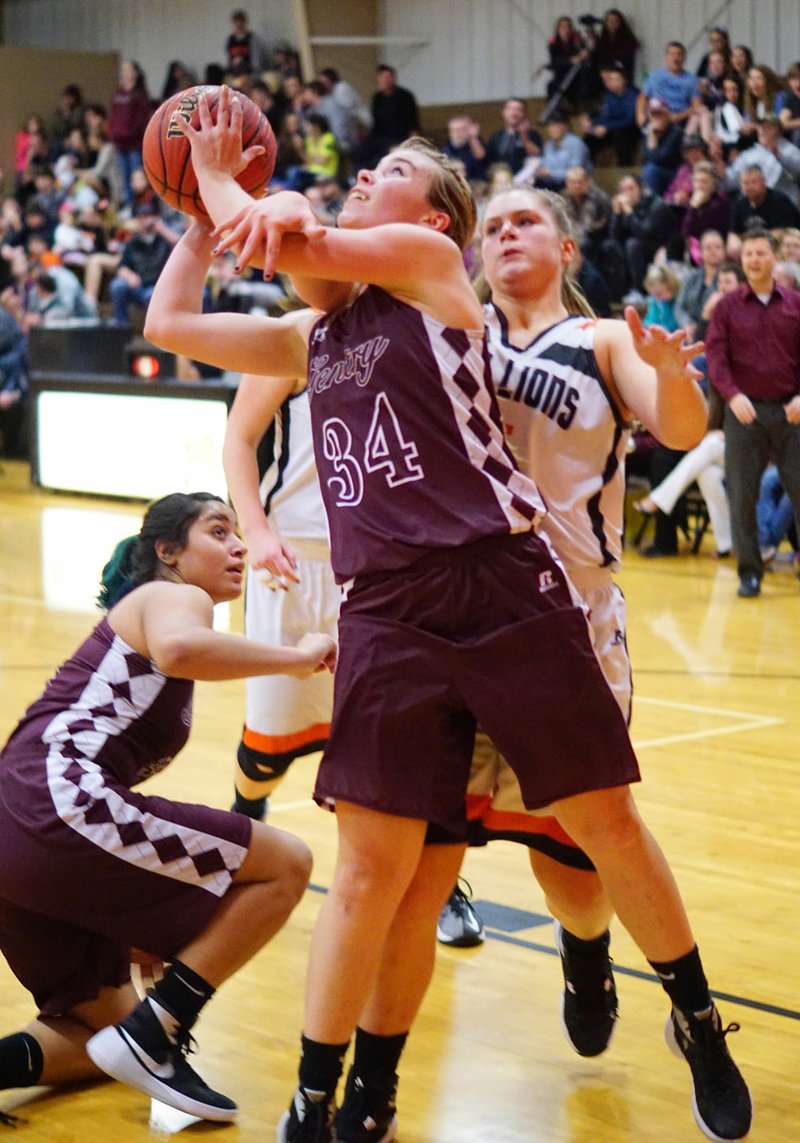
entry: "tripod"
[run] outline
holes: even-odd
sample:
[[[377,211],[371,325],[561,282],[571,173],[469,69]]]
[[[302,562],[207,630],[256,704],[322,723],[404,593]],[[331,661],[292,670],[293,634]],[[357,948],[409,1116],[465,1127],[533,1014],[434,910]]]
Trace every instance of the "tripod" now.
[[[569,71],[565,74],[554,93],[543,110],[540,121],[546,123],[549,118],[559,107],[574,81],[587,61],[583,60],[572,65]]]

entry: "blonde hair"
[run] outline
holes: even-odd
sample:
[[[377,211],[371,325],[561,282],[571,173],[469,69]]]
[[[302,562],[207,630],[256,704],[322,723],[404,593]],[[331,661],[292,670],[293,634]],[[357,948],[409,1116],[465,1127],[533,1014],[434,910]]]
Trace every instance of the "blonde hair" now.
[[[681,279],[674,271],[667,266],[661,265],[651,264],[647,271],[644,281],[645,289],[651,290],[659,286],[666,286],[671,292],[673,299],[677,294],[681,285]]]
[[[573,229],[563,198],[558,194],[549,190],[522,186],[511,188],[514,192],[522,192],[538,202],[551,217],[561,238],[575,241]],[[564,270],[561,281],[561,301],[569,314],[594,319],[596,315],[582,290],[575,280]],[[490,197],[486,204],[488,208],[492,201],[510,191],[501,191]]]
[[[704,173],[710,176],[714,182],[716,188],[720,182],[720,177],[713,164],[706,160],[701,160],[692,167],[692,175],[699,173]]]
[[[413,136],[394,148],[393,151],[411,151],[430,161],[432,169],[428,198],[431,205],[448,216],[450,223],[445,233],[453,240],[462,252],[468,247],[473,238],[477,223],[477,209],[472,190],[456,162],[444,154],[438,147],[428,140],[419,136]]]

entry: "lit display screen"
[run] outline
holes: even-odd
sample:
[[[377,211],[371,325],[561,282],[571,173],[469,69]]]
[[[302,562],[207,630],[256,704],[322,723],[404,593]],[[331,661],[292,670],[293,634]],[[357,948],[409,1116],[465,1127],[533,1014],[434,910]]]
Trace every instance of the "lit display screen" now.
[[[228,409],[223,399],[188,398],[43,390],[37,395],[37,459],[39,484],[49,488],[149,500],[176,491],[208,491],[225,496],[226,486],[222,463],[222,449]]]

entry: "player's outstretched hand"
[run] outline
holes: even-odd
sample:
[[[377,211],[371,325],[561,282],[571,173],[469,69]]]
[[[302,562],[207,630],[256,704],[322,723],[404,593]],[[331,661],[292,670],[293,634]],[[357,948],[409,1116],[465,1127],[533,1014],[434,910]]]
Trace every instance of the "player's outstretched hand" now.
[[[221,171],[235,178],[256,158],[265,153],[265,147],[255,144],[242,151],[242,104],[227,86],[222,86],[218,103],[216,123],[212,120],[207,95],[201,92],[198,102],[198,128],[194,127],[180,116],[175,117],[176,125],[189,140],[192,150],[192,163],[197,175],[202,169]]]
[[[268,281],[274,276],[284,234],[298,234],[310,240],[317,240],[325,234],[326,228],[316,216],[309,202],[303,195],[293,191],[280,191],[263,199],[253,202],[216,228],[215,233],[219,240],[214,253],[220,254],[231,248],[239,249],[236,267],[237,272],[250,263],[263,266],[263,278]]]
[[[300,678],[305,678],[315,673],[326,669],[332,672],[335,668],[337,649],[335,641],[328,635],[321,633],[308,633],[302,637],[297,645],[297,649],[301,654],[303,659],[294,673]]]
[[[678,374],[696,380],[702,377],[702,373],[692,365],[692,360],[704,351],[704,342],[684,344],[685,332],[681,330],[670,333],[658,325],[644,327],[638,312],[633,306],[626,306],[624,315],[632,335],[635,348],[640,358],[663,376],[674,376]]]

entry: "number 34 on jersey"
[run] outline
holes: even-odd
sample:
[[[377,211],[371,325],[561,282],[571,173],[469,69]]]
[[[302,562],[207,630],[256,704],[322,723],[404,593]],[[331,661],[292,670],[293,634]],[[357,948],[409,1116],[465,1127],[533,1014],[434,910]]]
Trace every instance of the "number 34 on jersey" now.
[[[322,427],[323,453],[335,472],[327,478],[327,484],[336,496],[336,506],[341,507],[355,507],[362,501],[367,474],[379,476],[392,488],[424,478],[423,468],[418,462],[418,449],[415,443],[406,439],[390,401],[385,393],[377,393],[370,426],[363,448],[363,456],[356,455],[352,435],[346,423],[338,417],[327,418]]]

